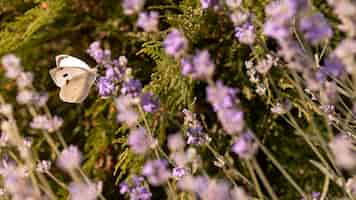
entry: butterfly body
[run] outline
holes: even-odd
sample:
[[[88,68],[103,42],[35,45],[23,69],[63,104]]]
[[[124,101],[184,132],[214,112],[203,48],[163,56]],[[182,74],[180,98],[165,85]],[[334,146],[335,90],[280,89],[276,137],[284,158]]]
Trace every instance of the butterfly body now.
[[[59,96],[62,101],[70,103],[81,103],[88,96],[91,87],[94,83],[96,78],[96,72],[97,72],[96,68],[91,68],[84,62],[77,58],[67,55],[60,55],[56,57],[56,61],[57,67],[50,70],[50,74],[53,80],[58,87],[60,87],[60,92]]]

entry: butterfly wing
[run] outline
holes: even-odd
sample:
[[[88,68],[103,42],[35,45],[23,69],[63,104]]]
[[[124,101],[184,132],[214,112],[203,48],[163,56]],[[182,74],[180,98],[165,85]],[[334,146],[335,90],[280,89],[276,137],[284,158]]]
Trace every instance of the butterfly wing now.
[[[70,67],[76,67],[88,70],[90,70],[90,68],[88,64],[87,64],[83,61],[75,57],[67,55],[60,55],[56,56],[56,64],[58,68],[63,67],[63,68]]]
[[[58,87],[63,87],[66,83],[68,81],[78,76],[80,76],[87,73],[89,73],[91,72],[87,70],[82,68],[74,67],[58,67],[50,70],[50,75],[53,80]]]
[[[60,95],[60,99],[65,102],[72,103],[81,103],[88,96],[91,87],[95,81],[96,75],[93,73],[89,72],[76,77],[72,79],[67,81],[67,82],[62,88],[61,86]]]

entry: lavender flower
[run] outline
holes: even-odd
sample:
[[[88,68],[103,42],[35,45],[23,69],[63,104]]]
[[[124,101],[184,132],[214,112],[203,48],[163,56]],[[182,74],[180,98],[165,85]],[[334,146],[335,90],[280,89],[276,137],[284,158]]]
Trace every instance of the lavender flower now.
[[[175,168],[174,167],[172,171],[172,175],[176,180],[180,180],[189,173],[188,169],[183,167],[176,167]]]
[[[259,61],[255,68],[256,68],[257,71],[261,74],[265,74],[273,67],[271,66],[277,65],[278,58],[276,58],[269,54],[267,54],[265,59],[263,59],[259,60]]]
[[[187,134],[188,138],[187,140],[187,144],[201,145],[204,144],[208,143],[211,140],[210,137],[203,132],[203,128],[200,124],[196,123],[197,124],[192,124],[188,127]]]
[[[242,158],[244,159],[248,159],[252,157],[257,151],[258,145],[253,137],[252,132],[248,131],[240,136],[240,137],[236,139],[232,147],[232,151],[237,154]]]
[[[103,65],[107,64],[110,60],[111,53],[110,50],[103,50],[100,46],[100,42],[98,41],[94,41],[96,42],[91,43],[89,47],[86,52],[99,64],[103,64]]]
[[[200,122],[196,119],[196,115],[188,110],[184,109],[183,112],[185,116],[184,120],[188,125],[187,134],[188,138],[187,142],[188,144],[201,145],[209,142],[210,141],[210,137],[203,132],[203,128]]]
[[[5,71],[5,76],[10,79],[15,79],[21,74],[23,70],[21,65],[20,60],[18,57],[13,54],[6,54],[8,55],[4,55],[1,59],[2,66],[4,67]]]
[[[16,166],[15,164],[11,163],[6,163],[5,161],[4,166],[0,167],[0,175],[1,175],[4,187],[7,193],[11,194],[12,199],[42,199],[32,186],[31,182],[28,178],[28,174],[27,169],[21,166]]]
[[[355,151],[353,150],[354,146],[351,137],[350,139],[347,135],[341,134],[339,134],[332,139],[329,144],[330,149],[334,156],[336,164],[340,167],[345,169],[349,169],[350,170],[355,168],[356,166]]]
[[[127,184],[129,183],[125,182],[120,183],[120,193],[123,194],[129,194],[130,200],[150,200],[152,195],[148,188],[144,187],[143,184],[144,179],[141,177],[134,176],[133,178],[132,176],[132,184]]]
[[[225,0],[226,5],[231,9],[235,9],[239,7],[241,5],[242,1],[243,0]]]
[[[25,90],[20,90],[17,95],[16,97],[16,101],[20,104],[29,104],[33,102],[34,93],[35,92],[27,89],[23,89]]]
[[[145,0],[124,0],[122,4],[122,6],[124,10],[124,14],[128,15],[132,15],[141,11],[141,10],[144,6],[145,2]]]
[[[49,120],[47,116],[43,115],[38,115],[34,117],[30,124],[30,127],[34,129],[42,129],[46,130],[48,126],[49,122]]]
[[[156,144],[156,142],[151,136],[147,134],[147,132],[144,128],[140,127],[140,128],[132,130],[131,131],[129,136],[128,137],[128,143],[130,146],[132,151],[138,154],[143,154],[145,153]]]
[[[11,116],[13,113],[13,108],[11,104],[0,104],[0,114],[4,115],[5,116]]]
[[[347,179],[347,181],[345,185],[346,191],[351,194],[354,195],[356,194],[356,177],[354,176],[352,177]]]
[[[142,87],[141,81],[136,79],[130,79],[125,82],[124,82],[122,87],[121,89],[121,93],[127,95],[131,95],[133,97],[137,97],[141,93]]]
[[[18,76],[16,82],[18,87],[21,89],[31,86],[33,81],[34,76],[33,73],[29,72],[21,72]]]
[[[170,151],[174,152],[177,151],[184,150],[185,144],[185,143],[181,134],[177,133],[177,134],[170,135],[168,136],[168,140],[167,145]]]
[[[354,39],[345,39],[337,46],[338,47],[334,50],[333,55],[341,60],[345,67],[345,69],[348,73],[352,74],[354,69],[354,66],[356,66],[356,61],[354,58],[356,54],[356,40]],[[355,12],[356,10],[356,5],[355,7]],[[355,25],[356,27],[356,23],[355,21]]]
[[[49,93],[43,92],[37,92],[35,93],[34,94],[33,99],[33,103],[36,105],[34,106],[41,107],[45,106],[47,102],[49,97],[48,94]]]
[[[200,0],[201,5],[203,9],[212,8],[218,5],[219,1],[217,0]]]
[[[44,173],[49,171],[51,167],[52,164],[50,160],[44,160],[40,161],[38,164],[37,162],[36,171],[37,171],[41,173]]]
[[[72,145],[71,145],[62,151],[57,159],[56,164],[57,162],[57,166],[66,171],[70,171],[76,168],[79,168],[82,161],[82,155],[81,153],[76,146]]]
[[[226,182],[222,180],[210,180],[207,186],[203,188],[201,192],[199,192],[200,195],[202,199],[207,200],[226,199],[226,200],[230,199],[230,185]]]
[[[166,37],[163,43],[163,45],[165,49],[166,54],[173,56],[176,58],[177,58],[183,54],[185,54],[184,53],[188,47],[188,41],[180,31],[176,29],[173,29]]]
[[[30,124],[30,127],[34,129],[38,129],[50,132],[50,133],[53,132],[58,131],[63,124],[63,119],[57,116],[55,116],[51,119],[44,115],[38,115],[34,117]]]
[[[234,187],[231,192],[232,200],[247,200],[251,199],[247,194],[245,190],[241,187]]]
[[[277,40],[283,40],[290,36],[290,30],[288,26],[284,24],[276,23],[278,22],[271,20],[267,20],[264,25],[264,29],[263,33],[266,35],[271,37]]]
[[[337,56],[332,55],[330,56],[329,56],[325,59],[324,64],[322,70],[322,72],[326,74],[327,75],[334,77],[339,77],[344,71],[344,66],[342,62]]]
[[[214,111],[220,111],[220,110],[233,107],[235,104],[235,96],[237,92],[237,90],[226,86],[220,81],[218,81],[215,85],[211,86],[208,86],[206,90],[207,94],[207,100],[210,102],[214,109]]]
[[[97,85],[96,85],[100,96],[104,98],[107,97],[111,96],[115,93],[116,89],[116,87],[112,79],[105,77],[107,76],[103,76],[98,79]]]
[[[62,118],[57,116],[53,116],[55,117],[52,117],[52,119],[50,119],[47,129],[47,131],[51,133],[57,131],[62,127],[63,123],[64,122]]]
[[[206,187],[207,189],[207,187],[209,180],[207,177],[203,176],[194,177],[189,175],[184,177],[178,182],[178,187],[184,191],[194,192],[199,193],[201,194]]]
[[[230,15],[230,19],[233,23],[235,26],[239,26],[247,21],[249,17],[249,13],[243,12],[239,10],[234,10]],[[233,1],[235,0],[231,0]]]
[[[332,37],[333,33],[332,29],[331,28],[327,22],[324,16],[320,13],[316,13],[316,14],[302,18],[299,25],[300,29],[304,34],[305,38],[315,45]]]
[[[139,14],[139,17],[137,22],[137,26],[141,28],[146,32],[156,32],[158,29],[159,17],[159,13],[154,11],[150,11],[152,12],[143,12]]]
[[[247,22],[239,26],[235,27],[235,36],[239,41],[240,42],[245,44],[249,44],[250,45],[254,43],[256,36],[255,29],[252,23]]]
[[[140,102],[143,109],[146,112],[152,113],[157,111],[159,108],[159,102],[158,98],[155,98],[152,93],[146,92],[147,93],[143,93],[141,96]]]
[[[121,95],[115,100],[115,104],[118,111],[117,120],[120,122],[124,122],[130,127],[132,127],[136,125],[138,121],[139,116],[133,106],[136,105],[135,99],[133,98],[134,97]]]
[[[182,74],[191,76],[194,79],[203,79],[207,80],[211,78],[214,72],[215,68],[215,64],[212,62],[208,51],[204,50],[205,51],[198,51],[196,55],[191,59],[187,58],[183,58],[181,62],[182,62]]]
[[[268,18],[264,25],[264,34],[273,38],[277,40],[282,41],[289,37],[291,34],[291,24],[292,20],[298,13],[301,15],[306,12],[309,8],[308,0],[283,0],[279,1],[274,1],[267,5],[265,9],[266,14]]]
[[[218,114],[219,121],[220,121],[225,131],[229,134],[235,134],[242,131],[244,127],[244,115],[242,111],[236,108],[231,108],[227,109],[224,109],[219,111]]]
[[[130,190],[130,200],[150,200],[152,196],[152,193],[148,190],[149,189],[143,186],[138,186],[140,187],[135,187]]]
[[[167,168],[167,162],[164,160],[155,160],[151,161],[147,161],[142,170],[142,174],[148,178],[148,180],[152,185],[157,186],[163,184],[168,181],[168,180],[171,175]]]
[[[99,190],[98,189],[97,185],[93,183],[80,183],[72,182],[69,186],[70,199],[73,200],[96,200],[101,191]]]

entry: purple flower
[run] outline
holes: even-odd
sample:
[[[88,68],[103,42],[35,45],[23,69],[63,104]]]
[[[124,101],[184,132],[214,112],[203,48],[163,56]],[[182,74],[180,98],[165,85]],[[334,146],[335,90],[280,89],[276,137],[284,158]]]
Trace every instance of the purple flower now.
[[[176,179],[179,180],[181,179],[189,173],[187,168],[183,167],[177,167],[173,168],[172,172],[172,176]]]
[[[121,91],[122,94],[129,95],[133,97],[139,96],[140,92],[141,94],[142,86],[141,81],[136,79],[129,79],[128,81],[124,82],[122,86]]]
[[[1,59],[1,63],[3,67],[5,70],[5,76],[10,79],[16,79],[23,71],[20,60],[18,57],[13,54],[6,54],[8,55],[4,55]]]
[[[210,141],[210,137],[203,132],[203,128],[200,123],[195,123],[197,124],[193,124],[189,125],[187,132],[188,139],[187,140],[187,144],[201,145],[204,144],[208,143]]]
[[[210,7],[211,8],[217,6],[219,2],[218,0],[200,0],[201,5],[203,9],[206,9]]]
[[[321,194],[320,192],[312,192],[312,196],[313,200],[316,200],[320,198]]]
[[[103,65],[107,64],[110,59],[111,54],[110,50],[103,50],[100,46],[100,42],[98,41],[94,41],[96,42],[91,43],[89,47],[86,52],[99,64],[103,64]]]
[[[248,44],[253,44],[255,40],[256,36],[254,25],[248,22],[241,25],[242,26],[237,26],[235,29],[235,36],[241,43]]]
[[[171,175],[167,167],[167,162],[164,160],[155,160],[151,161],[147,161],[142,170],[142,174],[148,178],[149,183],[155,186],[161,185],[168,181],[168,180]]]
[[[61,117],[55,116],[54,115],[50,121],[48,129],[48,132],[52,133],[53,132],[58,131],[62,126],[64,122],[64,121]]]
[[[30,124],[30,127],[34,129],[47,129],[49,122],[49,120],[47,116],[43,115],[38,115],[34,117]]]
[[[188,144],[201,145],[209,142],[210,141],[210,137],[203,132],[203,127],[200,122],[196,119],[196,115],[188,110],[184,109],[183,112],[185,116],[184,119],[188,124],[187,134],[188,138],[187,142]]]
[[[33,102],[37,107],[41,107],[45,106],[47,102],[49,97],[48,94],[49,93],[43,92],[36,92],[33,97]]]
[[[229,134],[235,134],[242,131],[244,127],[244,115],[242,111],[238,109],[234,108],[227,108],[229,109],[224,109],[219,111],[218,114],[219,121],[220,121],[225,131]]]
[[[235,9],[239,7],[241,5],[242,1],[243,0],[225,0],[226,5],[231,9]]]
[[[25,90],[20,90],[17,95],[16,97],[16,101],[20,104],[28,104],[33,103],[34,91],[29,90],[27,89],[23,89]]]
[[[290,36],[290,31],[289,27],[284,24],[279,23],[272,20],[267,20],[264,25],[264,34],[277,40],[282,40]]]
[[[139,12],[144,7],[145,1],[146,0],[125,0],[122,2],[122,6],[124,10],[124,14],[128,15],[132,15]]]
[[[130,190],[130,200],[150,200],[152,196],[152,194],[147,188],[143,186],[138,186],[140,187],[135,187]]]
[[[252,133],[251,131],[247,131],[247,132],[243,134],[238,138],[235,141],[232,147],[232,151],[244,159],[248,159],[252,157],[257,151],[258,147],[258,145],[253,137]]]
[[[168,136],[168,140],[167,145],[170,151],[174,152],[177,151],[184,150],[185,144],[185,143],[181,134],[177,133],[177,134],[170,135]]]
[[[265,9],[265,12],[268,18],[264,25],[264,34],[273,38],[280,41],[284,40],[290,36],[292,31],[291,30],[291,25],[293,20],[299,12],[300,16],[309,9],[308,0],[283,0],[279,1],[274,1],[267,5]]]
[[[118,111],[118,113],[117,118],[119,122],[124,122],[130,127],[132,127],[136,125],[138,120],[139,115],[138,114],[133,107],[135,104],[134,98],[130,96],[126,96],[122,95],[116,99],[115,104]]]
[[[124,194],[129,192],[130,189],[128,184],[126,182],[122,182],[122,184],[121,182],[119,186],[120,190],[120,194]]]
[[[191,61],[191,65],[187,59],[183,59],[182,62],[182,68],[183,66],[182,73],[185,75],[189,75],[194,79],[209,79],[211,78],[213,74],[215,69],[215,65],[211,60],[209,52],[206,50],[202,51],[198,51]]]
[[[123,75],[123,70],[119,64],[117,60],[113,60],[113,67],[110,67],[106,68],[105,72],[105,76],[106,78],[111,80],[113,81],[117,81],[121,79]]]
[[[180,56],[185,52],[188,47],[188,41],[180,31],[176,29],[173,29],[166,37],[164,41],[163,40],[163,45],[165,49],[166,54],[176,57],[176,58]]]
[[[207,200],[227,199],[230,199],[230,186],[227,182],[220,180],[210,180],[208,185],[202,189],[203,190],[199,193],[202,199]]]
[[[156,32],[158,29],[159,17],[159,13],[154,11],[150,11],[152,12],[143,12],[139,14],[139,17],[137,22],[137,26],[141,28],[146,32]]]
[[[332,29],[331,28],[327,22],[324,16],[320,13],[316,13],[316,14],[302,18],[299,24],[300,31],[301,30],[304,34],[305,38],[315,45],[332,37],[333,33]]]
[[[159,99],[154,97],[152,93],[148,92],[144,93],[141,96],[140,102],[143,109],[146,112],[152,113],[157,111],[159,107]]]
[[[72,170],[76,168],[79,168],[82,161],[82,155],[78,148],[76,146],[72,145],[71,145],[62,151],[57,159],[57,166],[64,170],[68,171]]]
[[[96,200],[100,192],[98,189],[97,185],[93,183],[87,183],[89,184],[83,183],[78,183],[74,182],[70,184],[68,188],[69,188],[70,198],[72,200]]]
[[[128,137],[128,143],[130,146],[132,151],[138,154],[143,154],[145,153],[156,144],[156,142],[151,136],[147,134],[147,132],[144,128],[140,127],[131,131],[129,136]]]
[[[235,11],[230,14],[230,19],[233,23],[236,26],[240,25],[248,20],[249,16],[250,16],[249,13],[243,12],[239,10],[233,10]],[[235,0],[231,0],[233,1]]]
[[[322,82],[326,81],[327,76],[336,77],[340,76],[344,71],[344,66],[342,62],[337,56],[333,55],[332,55],[330,56],[329,56],[325,59],[323,67],[320,68],[316,75],[318,81]]]
[[[207,94],[207,99],[211,104],[216,112],[217,111],[224,109],[233,107],[235,104],[235,96],[237,92],[237,90],[226,86],[220,81],[218,81],[215,85],[211,86],[208,86],[206,90]]]
[[[143,184],[144,178],[140,176],[133,176],[131,179],[131,184],[129,184],[125,181],[121,183],[120,183],[119,187],[121,195],[122,194],[129,194],[130,200],[147,200],[151,199],[152,194],[150,192],[148,189],[149,188],[144,187]]]
[[[199,194],[201,194],[207,187],[209,183],[209,179],[207,177],[203,176],[194,177],[187,175],[189,176],[184,176],[178,183],[178,187],[184,191],[195,192]]]
[[[115,83],[114,83],[112,79],[103,76],[98,79],[97,85],[96,85],[100,96],[103,97],[107,97],[111,96],[115,93],[116,89]]]
[[[18,87],[21,89],[28,87],[30,87],[32,84],[34,77],[33,73],[31,72],[21,72],[18,76],[16,82]]]

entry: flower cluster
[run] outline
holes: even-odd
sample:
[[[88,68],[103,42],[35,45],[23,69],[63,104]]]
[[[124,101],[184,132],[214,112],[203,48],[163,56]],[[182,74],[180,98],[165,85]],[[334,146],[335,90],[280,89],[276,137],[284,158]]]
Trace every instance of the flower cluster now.
[[[123,194],[128,194],[130,200],[150,200],[152,196],[152,194],[149,190],[148,188],[143,185],[144,178],[140,176],[133,176],[130,183],[126,182],[126,181],[121,183],[120,186],[120,193]]]
[[[33,79],[34,81],[34,76],[32,72],[26,72],[24,71],[19,58],[12,54],[7,54],[1,58],[1,64],[5,71],[5,76],[11,80],[15,80],[19,91],[18,92],[16,99],[19,104],[30,104],[34,105],[38,107],[43,107],[46,103],[48,99],[48,94],[44,92],[39,92],[35,91],[32,85]]]
[[[39,115],[35,116],[30,124],[30,127],[34,129],[37,129],[49,132],[51,133],[59,130],[63,124],[63,119],[57,116],[56,116],[49,118],[48,116],[44,115]]]

